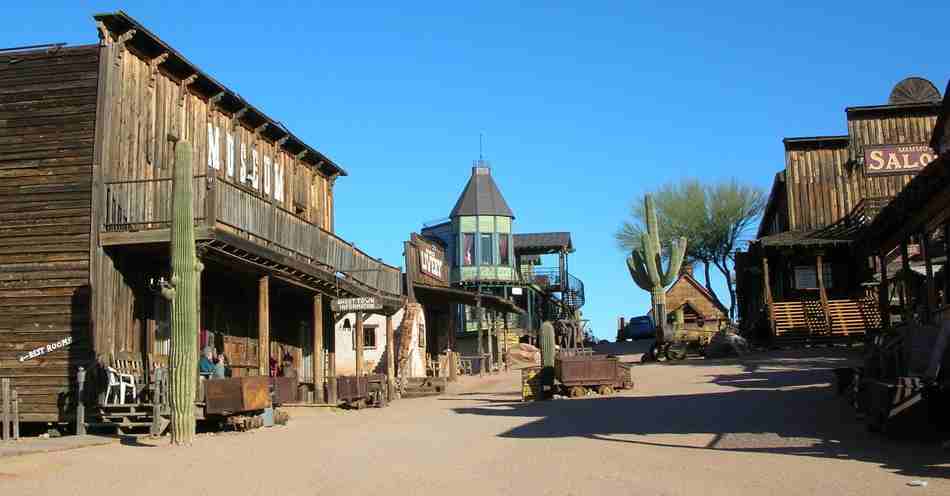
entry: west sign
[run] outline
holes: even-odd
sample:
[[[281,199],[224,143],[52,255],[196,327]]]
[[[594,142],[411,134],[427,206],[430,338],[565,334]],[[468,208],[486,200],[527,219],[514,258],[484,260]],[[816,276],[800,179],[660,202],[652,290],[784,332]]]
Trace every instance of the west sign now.
[[[870,145],[864,147],[865,174],[869,176],[880,175],[907,174],[916,174],[936,158],[936,154],[927,144],[910,144],[908,145]]]

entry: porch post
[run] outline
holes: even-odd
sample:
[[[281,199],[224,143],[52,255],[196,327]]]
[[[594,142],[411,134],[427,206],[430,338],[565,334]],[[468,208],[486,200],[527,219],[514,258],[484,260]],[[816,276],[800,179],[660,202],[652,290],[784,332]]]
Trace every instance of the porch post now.
[[[259,278],[258,285],[258,302],[259,306],[258,317],[258,328],[259,330],[258,343],[259,376],[269,376],[270,365],[269,338],[269,276],[265,275]]]
[[[457,316],[458,304],[450,304],[448,315],[448,348],[449,352],[448,357],[448,376],[450,381],[455,381],[457,378],[456,362],[455,357],[457,353],[455,340],[457,320]]]
[[[387,314],[385,322],[386,330],[386,348],[387,346],[386,357],[387,387],[387,397],[392,401],[395,391],[395,362],[394,358],[395,348],[395,343],[394,332],[391,314]]]
[[[356,346],[355,355],[355,374],[358,378],[363,376],[364,335],[363,332],[363,319],[365,314],[362,312],[358,312],[355,314],[356,322],[354,333],[356,334],[355,339]]]
[[[489,311],[487,317],[487,336],[488,356],[487,360],[489,373],[493,368],[495,357],[494,349],[496,346],[496,338],[495,340],[496,333],[494,327],[494,311]]]
[[[903,324],[912,321],[913,311],[911,307],[910,282],[911,281],[908,248],[908,240],[905,236],[901,241],[900,245],[902,261],[902,275],[901,279],[902,283],[901,297],[902,315]]]
[[[508,367],[508,356],[507,356],[509,348],[509,333],[508,318],[508,314],[506,311],[503,315],[504,337],[504,361],[506,371]]]
[[[765,295],[765,299],[768,311],[770,322],[770,326],[774,336],[777,332],[774,304],[770,284],[769,266],[767,257],[764,253],[762,258],[763,278],[763,284]]]
[[[484,333],[482,325],[482,310],[480,297],[478,297],[476,301],[476,306],[475,317],[478,330],[478,338],[477,349],[479,360],[479,375],[482,376],[485,371],[484,346],[483,339],[484,341]]]
[[[933,322],[933,314],[936,309],[936,290],[934,278],[932,262],[929,247],[929,237],[926,229],[919,234],[920,240],[919,240],[921,252],[925,262],[926,284],[926,297],[925,302],[926,314],[923,321],[925,323],[929,323]]]
[[[878,253],[878,259],[881,281],[878,288],[878,298],[883,328],[890,328],[890,299],[889,282],[887,278],[887,261],[885,252]]]
[[[336,337],[336,314],[331,312],[329,320],[332,324],[329,335],[329,340],[326,346],[327,350],[327,362],[326,366],[327,374],[327,392],[326,396],[328,404],[336,405],[338,401],[337,379],[336,372],[336,346],[337,342]]]
[[[831,318],[829,308],[828,300],[823,278],[823,256],[820,252],[816,257],[817,279],[819,290],[819,294],[825,323],[829,332],[831,332]]]
[[[950,223],[948,223],[943,225],[944,253],[948,256],[945,260],[943,269],[944,273],[944,279],[942,305],[946,306],[950,305]]]
[[[312,313],[313,311],[312,348],[312,376],[314,383],[314,392],[313,401],[318,404],[326,401],[324,394],[324,339],[323,296],[319,293],[313,297]]]

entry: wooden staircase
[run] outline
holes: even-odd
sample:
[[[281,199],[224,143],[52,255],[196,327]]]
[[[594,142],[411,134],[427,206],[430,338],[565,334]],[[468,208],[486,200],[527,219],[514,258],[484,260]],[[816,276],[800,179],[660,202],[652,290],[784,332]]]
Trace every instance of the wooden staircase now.
[[[827,300],[826,308],[818,298],[806,298],[798,301],[774,302],[771,306],[775,344],[781,346],[811,344],[852,342],[862,340],[868,333],[879,330],[883,323],[875,299],[871,293],[858,298]]]

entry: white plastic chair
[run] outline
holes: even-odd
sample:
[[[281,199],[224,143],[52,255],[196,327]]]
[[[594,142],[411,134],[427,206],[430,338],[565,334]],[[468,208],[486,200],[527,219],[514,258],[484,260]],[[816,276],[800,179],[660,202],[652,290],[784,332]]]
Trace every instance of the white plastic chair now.
[[[119,399],[117,404],[124,405],[129,392],[133,403],[137,400],[137,396],[135,380],[133,375],[119,372],[112,367],[108,367],[108,382],[106,398],[106,403],[110,404],[109,400],[114,391],[118,393]]]

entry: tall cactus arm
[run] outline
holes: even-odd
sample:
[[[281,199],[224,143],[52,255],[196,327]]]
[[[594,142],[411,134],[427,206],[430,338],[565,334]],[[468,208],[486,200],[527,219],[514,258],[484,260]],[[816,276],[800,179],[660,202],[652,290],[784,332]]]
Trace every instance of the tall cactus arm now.
[[[630,257],[626,258],[627,266],[632,278],[637,286],[646,291],[651,289],[652,285],[644,267],[645,261],[641,253],[637,250],[633,250]]]
[[[662,281],[660,270],[660,262],[659,245],[654,243],[650,233],[643,233],[641,241],[643,254],[645,262],[646,271],[651,283],[651,287],[660,285]]]
[[[655,206],[655,205],[652,195],[645,195],[645,210],[647,226],[647,233],[649,233],[651,237],[651,241],[656,248],[657,255],[660,251],[660,245],[659,228]]]
[[[673,283],[678,277],[685,255],[687,244],[687,238],[682,237],[672,242],[671,251],[668,269],[667,270],[663,277],[662,285],[667,286]]]

